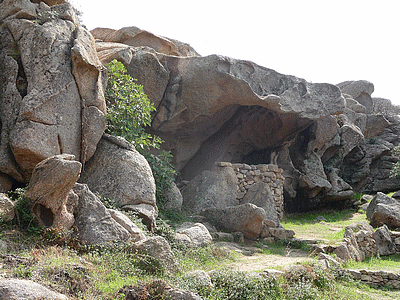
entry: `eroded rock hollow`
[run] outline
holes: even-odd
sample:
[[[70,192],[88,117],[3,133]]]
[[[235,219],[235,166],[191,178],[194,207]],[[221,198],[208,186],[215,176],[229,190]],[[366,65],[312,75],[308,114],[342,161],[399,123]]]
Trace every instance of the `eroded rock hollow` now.
[[[115,58],[124,63],[131,75],[138,79],[157,108],[150,131],[165,139],[163,147],[174,154],[175,164],[183,180],[190,180],[205,170],[213,170],[215,162],[221,161],[252,164],[276,164],[284,170],[286,211],[299,211],[337,203],[341,205],[352,197],[355,191],[373,192],[383,187],[393,189],[400,186],[398,182],[389,176],[389,171],[396,159],[389,153],[399,141],[397,133],[399,121],[396,115],[399,110],[386,99],[372,98],[373,84],[366,81],[349,81],[336,85],[325,83],[310,83],[300,78],[282,74],[249,61],[244,61],[216,55],[202,57],[188,45],[169,39],[151,34],[135,27],[128,27],[120,30],[97,28],[91,32],[98,40],[96,44],[99,57],[104,64]],[[383,157],[385,164],[378,164]]]

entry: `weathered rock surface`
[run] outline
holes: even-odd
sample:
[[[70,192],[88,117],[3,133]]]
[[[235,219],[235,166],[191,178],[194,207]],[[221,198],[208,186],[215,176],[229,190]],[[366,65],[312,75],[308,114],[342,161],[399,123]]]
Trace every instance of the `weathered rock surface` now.
[[[386,225],[383,225],[383,226],[379,228],[374,232],[373,236],[375,240],[376,244],[377,252],[381,255],[390,255],[396,253],[396,249],[395,244],[391,237],[390,231]]]
[[[2,193],[10,191],[12,187],[13,181],[11,177],[9,175],[3,174],[0,173],[0,193]]]
[[[126,205],[122,208],[126,211],[130,211],[137,215],[140,219],[141,218],[143,223],[147,226],[148,230],[152,232],[155,228],[156,224],[156,219],[158,215],[158,210],[156,206],[153,206],[149,204],[143,203],[139,204],[133,205]]]
[[[366,108],[366,113],[372,114],[373,110],[373,102],[371,96],[374,90],[373,84],[367,81],[363,80],[357,81],[346,81],[338,84],[343,93],[349,95],[358,102]]]
[[[207,208],[215,208],[220,209],[239,204],[236,198],[237,188],[237,178],[234,171],[231,167],[217,167],[215,171],[204,171],[197,176],[192,180],[189,183],[182,191],[183,201],[183,209],[194,213],[198,213]]]
[[[365,260],[365,255],[363,251],[360,251],[360,249],[358,245],[356,237],[353,230],[349,227],[345,228],[344,238],[344,242],[345,242],[350,255],[352,260],[358,261],[362,261]]]
[[[168,186],[164,192],[165,203],[161,204],[165,210],[180,211],[181,211],[183,201],[183,197],[179,189],[175,183],[176,182],[172,182],[172,184]]]
[[[283,240],[285,241],[290,240],[294,237],[295,233],[293,230],[287,230],[283,228],[268,227],[270,228],[268,228],[269,235],[266,235],[263,237],[267,237],[271,236],[277,240]]]
[[[98,37],[104,41],[97,44],[99,55],[106,58],[119,56],[133,76],[137,77],[159,109],[153,119],[153,130],[165,140],[164,148],[174,152],[176,165],[184,179],[190,180],[205,170],[214,171],[216,161],[242,162],[254,157],[263,158],[253,164],[277,162],[284,170],[286,196],[290,195],[288,207],[293,209],[318,207],[327,203],[345,201],[351,198],[353,185],[343,180],[340,172],[343,159],[367,135],[376,134],[367,127],[366,106],[373,90],[373,85],[364,81],[339,84],[340,88],[327,84],[312,84],[296,77],[283,75],[269,69],[258,66],[252,62],[236,60],[221,56],[189,57],[170,56],[155,46],[140,44],[149,48],[133,46],[129,48],[125,38],[110,38],[116,31],[98,30]],[[304,195],[311,199],[305,204],[298,204],[304,199]],[[346,112],[339,118],[331,117]],[[377,126],[379,132],[385,128]],[[330,172],[330,168],[335,168],[335,172]]]
[[[240,205],[227,207],[223,208],[210,208],[203,210],[201,214],[212,224],[218,228],[232,232],[241,231],[247,239],[255,239],[259,237],[263,228],[263,222],[266,218],[265,210],[250,203]]]
[[[259,207],[263,208],[266,214],[266,219],[274,222],[277,227],[280,224],[278,215],[276,209],[275,200],[270,189],[269,185],[263,182],[260,182],[253,185],[247,192],[242,201],[242,203],[251,203]]]
[[[6,194],[0,193],[0,220],[5,221],[10,221],[14,219],[15,215],[14,207],[14,203],[8,198]]]
[[[196,248],[197,247],[204,247],[212,242],[212,237],[209,232],[207,228],[201,223],[196,223],[186,222],[177,228],[176,232],[176,236],[177,240],[181,241],[187,246]]]
[[[365,193],[388,192],[400,189],[400,184],[399,179],[391,176],[391,171],[397,160],[391,153],[394,146],[400,143],[400,119],[396,116],[389,114],[384,118],[391,123],[379,134],[362,141],[350,152],[348,156],[344,158],[340,174],[343,179],[347,182],[356,190]]]
[[[349,81],[334,85],[323,83],[310,83],[300,78],[285,75],[249,62],[216,55],[201,57],[187,44],[153,34],[135,27],[128,27],[118,30],[99,28],[91,32],[100,41],[95,44],[92,36],[78,24],[78,19],[68,1],[49,1],[39,3],[27,1],[8,1],[0,13],[0,19],[4,25],[0,29],[0,89],[1,93],[0,173],[10,176],[11,181],[28,182],[35,164],[50,156],[64,153],[73,154],[78,161],[89,163],[104,129],[105,107],[103,93],[105,79],[102,64],[115,58],[123,62],[132,76],[137,78],[157,108],[153,118],[151,131],[165,140],[163,148],[174,153],[175,164],[183,179],[191,180],[203,172],[216,170],[215,161],[242,162],[260,164],[276,163],[284,170],[286,207],[290,211],[304,210],[334,203],[344,203],[350,199],[353,191],[372,192],[400,189],[400,182],[388,176],[396,159],[389,153],[400,140],[400,119],[394,116],[396,109],[384,99],[372,98],[373,84],[366,81]],[[127,189],[114,200],[133,205],[144,203],[156,206],[146,184],[139,183],[141,193]],[[57,18],[44,18],[42,13],[53,9]]]
[[[133,26],[131,27],[125,27],[119,30],[115,30],[106,28],[97,28],[91,31],[92,35],[96,38],[104,41],[105,42],[111,42],[120,43],[135,47],[145,46],[156,50],[157,52],[169,55],[178,56],[199,56],[195,50],[187,44],[174,40],[159,36]]]
[[[86,244],[104,244],[110,242],[121,241],[129,239],[131,235],[126,229],[117,222],[116,222],[107,209],[102,203],[89,189],[87,185],[81,184],[75,184],[73,190],[79,198],[75,220],[75,228],[76,226],[75,234],[77,239]]]
[[[65,1],[46,1],[51,6],[25,1],[9,1],[3,3],[0,18],[4,25],[1,29],[0,60],[0,85],[1,95],[0,104],[2,112],[1,118],[0,157],[0,172],[7,174],[18,182],[28,182],[35,166],[41,161],[51,156],[66,153],[74,155],[77,161],[84,161],[90,158],[105,127],[104,121],[105,103],[102,91],[103,75],[102,65],[97,57],[93,38],[88,31],[81,27],[71,4]],[[52,11],[54,18],[45,18],[48,11]],[[95,106],[100,111],[93,111]]]
[[[373,227],[379,227],[383,225],[387,226],[391,229],[395,229],[400,227],[400,203],[399,201],[384,194],[379,191],[374,197],[370,203],[367,209],[367,217]]]
[[[311,124],[310,120],[315,120],[331,114],[336,114],[344,110],[344,99],[337,87],[326,84],[311,84],[292,76],[286,76],[247,61],[236,60],[221,56],[197,57],[180,57],[167,55],[156,47],[147,44],[151,49],[133,47],[130,52],[138,51],[136,57],[126,65],[128,69],[136,78],[145,73],[146,77],[138,81],[155,96],[149,98],[160,106],[153,122],[153,127],[168,143],[167,148],[176,151],[175,158],[178,169],[182,171],[186,179],[192,179],[203,170],[212,169],[215,161],[238,161],[253,150],[270,148],[281,146],[287,137]],[[157,93],[153,83],[160,79],[160,74],[168,75],[169,80],[167,85],[161,84]],[[101,38],[105,41],[111,41],[130,45],[123,39],[107,39],[114,33],[107,31]],[[113,50],[110,45],[106,48],[99,43],[99,57],[105,51],[109,52]],[[115,45],[115,51],[120,52],[125,47]],[[260,138],[267,135],[268,139]]]
[[[32,212],[41,226],[52,227],[62,227],[69,230],[74,224],[74,206],[68,205],[68,198],[69,194],[79,177],[82,166],[80,162],[76,161],[74,155],[63,154],[50,157],[37,164],[33,171],[29,186],[24,195],[33,202]]]
[[[146,254],[158,260],[163,268],[167,271],[173,273],[179,271],[179,264],[178,264],[174,254],[171,249],[166,239],[160,236],[155,236],[144,240],[137,243],[132,247],[140,253]]]
[[[146,237],[141,229],[134,223],[123,213],[119,211],[112,209],[108,209],[108,211],[113,219],[130,233],[130,239],[134,242],[140,241],[145,239]]]
[[[53,300],[68,300],[68,297],[59,293],[52,291],[44,286],[37,283],[29,280],[17,279],[0,279],[0,299],[15,300],[28,300],[32,299]]]
[[[181,290],[177,289],[173,289],[169,292],[169,297],[170,295],[171,299],[180,300],[202,300],[202,299],[198,294],[188,291]]]
[[[91,191],[98,193],[104,197],[107,197],[115,201],[122,206],[129,205],[148,204],[155,207],[155,183],[150,166],[144,157],[136,151],[132,145],[122,138],[104,135],[98,145],[95,153],[91,160],[86,164],[79,181],[88,185]]]

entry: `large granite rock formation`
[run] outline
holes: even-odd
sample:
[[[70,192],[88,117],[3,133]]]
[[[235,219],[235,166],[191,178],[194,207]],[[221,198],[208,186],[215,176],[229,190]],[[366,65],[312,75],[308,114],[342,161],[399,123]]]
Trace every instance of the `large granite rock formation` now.
[[[274,163],[284,170],[286,209],[290,211],[311,209],[325,205],[346,202],[357,191],[375,192],[382,188],[386,190],[400,188],[400,181],[389,178],[388,173],[395,160],[389,152],[399,142],[398,127],[400,122],[395,116],[400,110],[385,99],[373,98],[374,85],[367,81],[349,81],[334,85],[323,83],[310,83],[297,77],[285,75],[249,62],[216,55],[201,57],[190,51],[170,51],[166,43],[160,38],[133,27],[117,30],[97,29],[91,32],[100,40],[96,44],[99,57],[104,63],[116,58],[123,62],[132,76],[138,79],[158,109],[153,118],[151,131],[161,136],[166,142],[162,147],[173,152],[176,166],[185,180],[191,180],[205,170],[213,171],[215,161],[245,162],[249,164]]]
[[[74,155],[78,161],[85,163],[93,156],[104,129],[105,104],[103,90],[106,79],[103,64],[115,59],[122,61],[130,74],[138,80],[157,108],[150,131],[164,139],[163,148],[174,153],[175,164],[183,179],[190,180],[206,170],[213,171],[215,161],[245,162],[249,164],[273,163],[284,169],[286,209],[290,211],[313,208],[349,200],[354,192],[400,189],[400,182],[387,176],[395,160],[389,152],[399,141],[400,121],[395,115],[400,111],[385,99],[372,98],[373,84],[366,81],[348,81],[335,85],[324,83],[310,83],[300,78],[282,74],[254,63],[216,55],[202,57],[187,44],[153,34],[135,27],[128,27],[117,30],[102,28],[92,30],[92,35],[80,26],[74,10],[67,1],[4,1],[0,13],[0,107],[1,111],[0,154],[0,191],[8,190],[13,181],[28,182],[36,164],[49,156],[66,153]]]
[[[103,92],[104,69],[96,54],[94,39],[90,33],[80,25],[73,8],[67,1],[22,1],[3,1],[0,16],[0,77],[1,134],[0,139],[0,173],[6,174],[14,180],[21,182],[28,182],[36,164],[50,156],[66,153],[74,155],[78,161],[84,162],[92,156],[105,127],[104,117],[105,111],[105,104]]]

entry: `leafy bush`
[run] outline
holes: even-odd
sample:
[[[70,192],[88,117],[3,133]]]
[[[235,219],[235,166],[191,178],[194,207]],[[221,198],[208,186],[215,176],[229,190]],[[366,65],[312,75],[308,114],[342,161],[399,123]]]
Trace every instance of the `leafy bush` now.
[[[151,135],[145,131],[145,127],[151,125],[151,113],[156,110],[143,90],[143,86],[137,84],[133,78],[128,74],[124,65],[120,62],[114,60],[107,65],[108,71],[108,84],[105,92],[105,96],[107,107],[107,132],[111,134],[120,136],[133,143],[137,149],[153,147],[158,148],[162,141],[159,137]]]
[[[285,288],[286,299],[296,299],[300,300],[311,299],[316,299],[321,298],[320,293],[326,290],[331,290],[334,286],[335,278],[332,272],[322,270],[321,268],[303,265],[302,267],[285,273],[286,289]]]

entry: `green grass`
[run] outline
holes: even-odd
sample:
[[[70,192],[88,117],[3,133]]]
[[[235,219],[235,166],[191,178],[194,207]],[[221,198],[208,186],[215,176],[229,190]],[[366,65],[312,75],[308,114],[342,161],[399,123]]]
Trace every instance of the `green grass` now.
[[[400,253],[396,253],[396,254],[388,256],[373,257],[367,258],[363,261],[361,262],[351,261],[347,263],[345,267],[349,269],[356,269],[379,270],[383,270],[396,272],[400,272]]]
[[[365,213],[357,212],[350,210],[345,210],[341,211],[329,211],[317,212],[302,214],[298,214],[286,215],[282,223],[285,228],[296,232],[296,237],[314,239],[332,243],[343,240],[344,227],[357,222],[367,221]],[[327,220],[321,222],[316,219],[320,216],[324,217]]]
[[[234,255],[227,251],[212,244],[207,246],[203,248],[195,248],[175,249],[175,255],[177,259],[180,264],[183,273],[188,272],[199,269],[207,271],[222,267],[228,263],[235,260]]]

